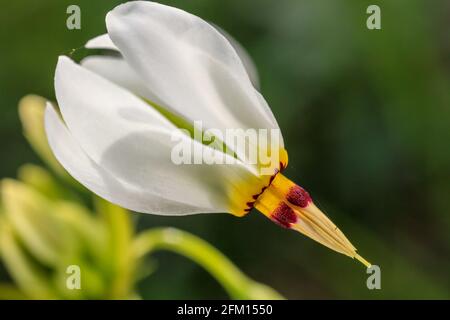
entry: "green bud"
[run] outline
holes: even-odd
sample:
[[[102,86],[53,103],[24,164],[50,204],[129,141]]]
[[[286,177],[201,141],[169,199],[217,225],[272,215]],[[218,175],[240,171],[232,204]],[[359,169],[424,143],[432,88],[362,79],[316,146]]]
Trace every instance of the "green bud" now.
[[[19,115],[22,125],[25,137],[35,151],[47,165],[59,175],[66,175],[66,172],[56,159],[53,154],[49,146],[45,131],[44,121],[44,117],[46,102],[45,98],[35,95],[28,95],[19,100]]]

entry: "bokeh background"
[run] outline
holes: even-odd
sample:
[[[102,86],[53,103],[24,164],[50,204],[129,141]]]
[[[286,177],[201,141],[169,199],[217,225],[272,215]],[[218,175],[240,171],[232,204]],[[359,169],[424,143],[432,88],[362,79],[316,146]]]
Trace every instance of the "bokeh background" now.
[[[278,227],[255,211],[240,219],[225,214],[192,216],[175,218],[133,214],[140,230],[160,226],[174,226],[200,236],[218,248],[249,276],[272,287],[289,299],[326,298],[399,299],[403,298],[450,299],[450,1],[398,0],[393,1],[275,0],[181,0],[160,2],[184,9],[220,26],[231,34],[248,50],[260,71],[261,91],[269,103],[282,129],[290,158],[290,164],[285,174],[310,191],[318,204],[348,236],[366,258],[382,268],[382,289],[369,291],[366,287],[367,274],[360,264],[333,252],[298,234]],[[58,55],[81,46],[89,39],[106,31],[104,21],[105,14],[122,1],[54,0],[0,1],[0,177],[16,177],[17,167],[26,162],[41,163],[23,137],[16,104],[23,95],[33,92],[54,100],[53,75]],[[138,284],[140,295],[145,299],[186,298],[227,298],[225,291],[201,268],[183,257],[164,252],[156,254],[158,269]],[[82,30],[67,30],[66,25],[66,7],[74,3],[81,7]],[[366,9],[371,3],[381,6],[382,30],[368,30]],[[8,281],[7,271],[0,266],[0,280]]]

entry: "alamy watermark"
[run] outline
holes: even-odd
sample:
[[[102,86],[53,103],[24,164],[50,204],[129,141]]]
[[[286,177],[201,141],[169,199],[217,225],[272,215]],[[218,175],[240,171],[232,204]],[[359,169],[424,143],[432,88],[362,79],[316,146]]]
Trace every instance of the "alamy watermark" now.
[[[381,270],[379,266],[377,265],[371,265],[366,271],[366,272],[371,275],[367,278],[366,285],[369,290],[373,290],[375,289],[380,290],[381,288]]]
[[[173,131],[171,137],[172,141],[177,143],[173,146],[171,153],[171,159],[173,163],[177,165],[216,164],[234,164],[241,161],[247,165],[254,165],[258,167],[261,175],[272,175],[279,164],[280,160],[281,133],[279,129],[245,129],[239,128],[222,130],[213,128],[203,130],[203,125],[201,121],[194,121],[193,130],[181,129]]]
[[[366,25],[369,30],[380,30],[381,28],[381,10],[379,6],[377,5],[371,5],[367,7],[366,13],[371,15],[367,18]]]
[[[77,265],[69,265],[66,269],[66,274],[68,275],[66,279],[66,288],[70,290],[80,290],[81,288],[81,270],[79,266]]]
[[[77,5],[69,5],[66,10],[66,12],[69,16],[67,17],[66,24],[67,29],[72,30],[80,30],[81,28],[81,10],[79,6]]]

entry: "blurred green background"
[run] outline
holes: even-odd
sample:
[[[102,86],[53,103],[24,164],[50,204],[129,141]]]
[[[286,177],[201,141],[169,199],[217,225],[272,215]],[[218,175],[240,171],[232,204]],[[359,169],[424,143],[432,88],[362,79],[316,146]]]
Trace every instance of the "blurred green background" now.
[[[298,234],[278,227],[255,211],[240,219],[225,214],[192,216],[176,218],[134,214],[140,230],[158,226],[174,226],[199,236],[217,247],[250,277],[271,286],[286,297],[291,299],[330,298],[396,299],[403,298],[450,299],[450,1],[405,0],[384,1],[286,0],[202,0],[192,1],[159,1],[184,9],[220,26],[231,34],[248,50],[260,71],[261,91],[269,103],[281,127],[290,158],[286,175],[310,191],[317,203],[345,233],[365,257],[382,268],[382,289],[369,291],[366,287],[367,274],[361,265]],[[58,55],[81,46],[89,39],[106,31],[104,21],[105,14],[122,1],[30,0],[2,1],[0,8],[0,140],[1,144],[0,177],[16,177],[17,167],[26,162],[41,163],[23,137],[17,111],[17,103],[24,94],[34,93],[54,99],[53,75]],[[139,283],[139,292],[143,298],[227,298],[225,292],[204,270],[183,257],[164,252],[156,254],[158,266],[154,273]],[[66,29],[66,7],[71,4],[80,5],[82,30]],[[366,9],[371,3],[381,6],[382,30],[368,30]],[[0,266],[0,280],[8,279],[5,269]]]

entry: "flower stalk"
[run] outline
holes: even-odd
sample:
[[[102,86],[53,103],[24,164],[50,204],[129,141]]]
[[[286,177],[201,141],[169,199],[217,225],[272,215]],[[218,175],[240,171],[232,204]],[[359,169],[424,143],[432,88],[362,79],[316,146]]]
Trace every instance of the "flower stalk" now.
[[[225,256],[215,248],[203,240],[191,234],[172,228],[161,228],[147,231],[138,236],[133,245],[133,249],[137,257],[141,257],[158,250],[168,250],[184,256],[190,259],[202,267],[216,279],[233,299],[284,299],[281,295],[269,287],[252,280],[245,275]]]

